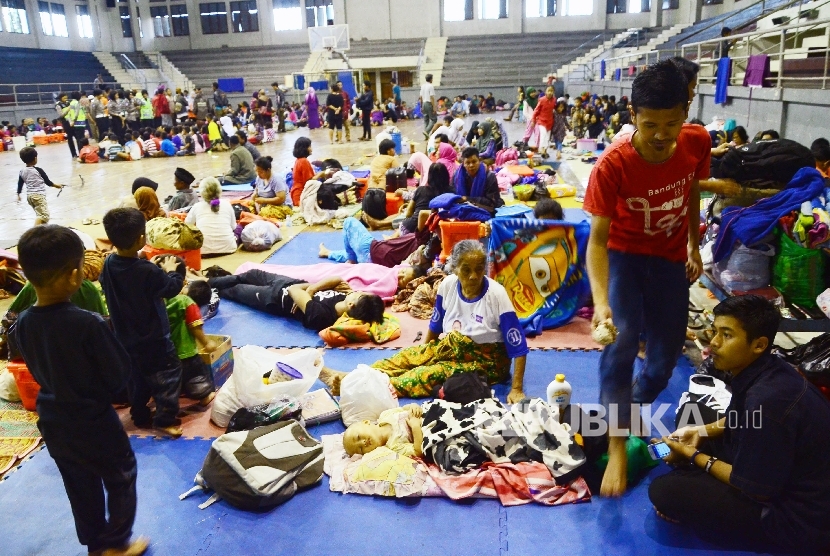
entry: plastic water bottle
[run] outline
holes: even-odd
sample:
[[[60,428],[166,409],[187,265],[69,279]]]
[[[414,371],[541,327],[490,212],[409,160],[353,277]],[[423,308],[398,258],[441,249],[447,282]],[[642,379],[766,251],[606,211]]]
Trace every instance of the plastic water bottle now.
[[[288,227],[292,227],[293,225],[293,220],[291,216],[289,214],[285,219],[285,226]]]
[[[547,400],[550,406],[557,406],[559,410],[560,420],[566,408],[570,405],[570,401],[572,390],[571,386],[565,379],[565,374],[557,374],[554,381],[551,382],[547,388]]]

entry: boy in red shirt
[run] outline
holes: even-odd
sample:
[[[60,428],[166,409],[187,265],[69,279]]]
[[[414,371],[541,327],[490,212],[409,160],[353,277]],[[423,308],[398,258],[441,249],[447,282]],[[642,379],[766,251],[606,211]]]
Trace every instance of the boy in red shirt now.
[[[653,65],[638,75],[633,84],[631,100],[631,121],[637,131],[614,143],[601,156],[591,174],[584,207],[592,216],[587,262],[595,307],[593,327],[605,322],[617,328],[616,340],[605,348],[600,359],[600,396],[610,422],[623,432],[610,428],[609,459],[601,487],[603,496],[620,496],[626,489],[626,441],[631,423],[632,404],[650,404],[666,386],[684,345],[688,311],[688,286],[703,272],[699,249],[699,181],[709,177],[711,141],[703,127],[683,123],[687,116],[689,93],[685,76],[668,60]],[[632,383],[633,369],[642,330],[646,334],[647,348],[644,370]]]

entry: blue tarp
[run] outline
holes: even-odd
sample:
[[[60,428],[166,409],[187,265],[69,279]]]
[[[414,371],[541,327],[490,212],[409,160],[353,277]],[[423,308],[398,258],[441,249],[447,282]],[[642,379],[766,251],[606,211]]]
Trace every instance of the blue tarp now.
[[[496,218],[491,221],[490,252],[493,262],[493,278],[505,287],[527,335],[538,335],[542,330],[561,326],[569,322],[584,302],[590,289],[585,264],[587,245],[590,229],[589,222],[575,222],[531,220],[524,218]]]

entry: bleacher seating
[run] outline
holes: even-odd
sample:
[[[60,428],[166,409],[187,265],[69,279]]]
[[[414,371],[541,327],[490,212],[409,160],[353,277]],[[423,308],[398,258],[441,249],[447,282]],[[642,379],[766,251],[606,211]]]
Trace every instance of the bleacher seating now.
[[[766,2],[758,2],[749,6],[743,6],[733,11],[700,21],[657,47],[662,51],[679,49],[683,44],[690,44],[719,37],[724,26],[732,29],[734,34],[738,33],[742,28],[755,21],[763,15],[771,13],[791,2],[791,0],[766,0]]]
[[[609,30],[605,37],[597,35],[597,31],[589,31],[492,35],[488,36],[450,37],[447,44],[441,85],[447,87],[464,87],[488,85],[514,86],[518,84],[540,82],[552,67],[559,67],[579,55],[575,49],[587,52],[618,32]],[[485,50],[481,48],[484,40],[488,46]]]
[[[61,86],[56,84],[80,83],[84,90],[91,92],[93,88],[92,83],[100,72],[105,81],[110,83],[115,80],[91,52],[64,50],[52,50],[4,47],[0,47],[0,104],[12,104],[14,99],[10,85],[22,85],[17,88],[19,102],[32,104],[41,103],[51,103],[53,99],[52,94],[64,90],[78,90],[78,87]]]
[[[285,75],[302,70],[309,56],[309,49],[307,44],[230,48],[216,48],[208,50],[189,50],[165,51],[164,55],[195,84],[209,90],[211,83],[220,78],[244,78],[246,93],[258,89],[270,90],[270,84],[275,81],[282,83]]]
[[[669,27],[654,27],[652,28],[644,28],[637,31],[613,46],[614,49],[631,48],[640,48],[645,46],[650,41]]]
[[[418,56],[425,39],[401,39],[399,40],[364,40],[358,41],[352,40],[350,44],[350,50],[346,53],[349,58],[389,57],[396,56]]]

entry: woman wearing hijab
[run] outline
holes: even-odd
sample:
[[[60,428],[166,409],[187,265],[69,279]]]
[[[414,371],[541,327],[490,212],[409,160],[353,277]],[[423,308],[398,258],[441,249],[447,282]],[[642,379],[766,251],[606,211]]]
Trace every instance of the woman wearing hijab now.
[[[493,135],[493,126],[489,121],[485,121],[478,126],[478,137],[476,147],[480,153],[479,157],[483,160],[485,164],[491,165],[494,161],[496,153],[495,147],[496,143],[495,137]]]
[[[462,164],[456,173],[454,179],[455,192],[462,197],[462,201],[470,203],[486,210],[493,214],[498,207],[503,206],[504,202],[501,198],[497,179],[494,173],[488,171],[486,166],[481,161],[478,150],[474,147],[469,147],[462,152]]]
[[[138,209],[144,216],[146,222],[158,217],[165,217],[166,213],[161,209],[159,201],[155,191],[150,187],[144,186],[137,189],[134,195]]]
[[[468,143],[463,133],[464,123],[463,119],[455,119],[451,121],[449,126],[445,125],[439,126],[430,136],[428,143],[428,153],[434,152],[436,148],[435,143],[437,135],[445,134],[448,137],[449,141],[459,148],[464,148]]]
[[[536,129],[535,124],[531,125],[533,112],[535,111],[538,102],[539,92],[533,87],[528,87],[525,92],[525,99],[524,103],[523,114],[527,122],[526,130],[522,140],[525,143],[538,143],[538,133]]]
[[[442,164],[447,168],[450,178],[453,179],[459,166],[457,159],[457,151],[450,145],[442,142],[438,147],[438,159],[435,161]]]
[[[420,187],[427,184],[428,176],[428,170],[432,162],[428,156],[420,152],[414,152],[411,156],[408,162],[408,166],[414,168],[419,175],[420,178],[418,186]]]
[[[321,127],[319,112],[319,105],[315,89],[309,86],[305,100],[307,111],[308,125],[309,129],[316,129]]]

